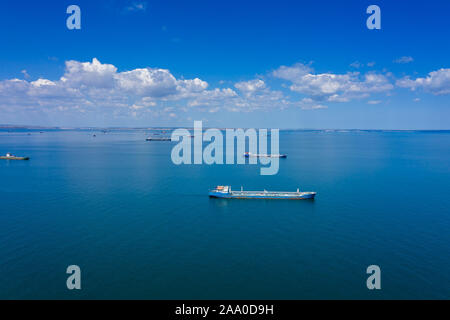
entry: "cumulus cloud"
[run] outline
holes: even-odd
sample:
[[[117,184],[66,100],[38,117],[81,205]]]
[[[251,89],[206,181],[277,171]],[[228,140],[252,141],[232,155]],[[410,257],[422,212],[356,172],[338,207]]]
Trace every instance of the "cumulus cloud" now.
[[[402,64],[406,64],[414,61],[414,59],[410,56],[403,56],[399,58],[394,60],[394,63]]]
[[[56,83],[52,81],[45,79],[39,78],[38,80],[31,82],[31,85],[35,87],[39,87],[52,86],[56,86]]]
[[[253,80],[237,82],[234,86],[238,91],[237,92],[230,88],[224,89],[207,90],[199,95],[197,95],[195,99],[189,102],[189,106],[209,106],[209,112],[217,112],[219,107],[234,112],[248,112],[263,109],[273,109],[275,108],[282,109],[291,105],[291,102],[287,101],[282,92],[277,90],[271,90],[262,79],[254,79]]]
[[[67,87],[75,87],[84,88],[88,87],[105,88],[112,88],[114,85],[114,77],[117,72],[117,68],[110,64],[103,64],[95,58],[90,62],[66,61],[66,67],[64,75],[60,80],[61,84]]]
[[[327,109],[328,107],[328,106],[318,103],[314,99],[307,97],[302,99],[301,99],[297,105],[298,107],[299,105],[302,110],[310,110]]]
[[[188,96],[192,93],[197,93],[207,89],[208,83],[198,78],[177,80],[167,69],[155,68],[139,68],[129,71],[117,72],[117,68],[110,64],[102,64],[95,58],[90,62],[86,62],[70,61],[66,62],[66,71],[64,75],[59,81],[66,86],[81,89],[89,88],[94,90],[105,89],[112,89],[117,93],[158,98],[171,98],[175,99]]]
[[[351,63],[350,66],[354,68],[359,68],[364,66],[364,64],[358,61],[355,61]],[[369,67],[373,67],[376,63],[373,61],[371,61],[366,64]]]
[[[204,91],[196,95],[194,99],[188,102],[188,106],[194,107],[199,106],[213,106],[224,103],[228,99],[230,99],[238,96],[236,92],[232,89],[228,88],[222,88],[224,89],[215,88],[217,89]]]
[[[65,111],[87,111],[115,109],[111,111],[114,115],[119,114],[125,114],[127,109],[134,117],[139,113],[163,108],[164,104],[170,101],[181,109],[187,107],[196,107],[206,111],[216,111],[222,108],[230,111],[245,112],[267,108],[283,108],[289,105],[282,92],[270,89],[263,80],[259,79],[238,82],[234,86],[235,90],[231,88],[217,88],[209,89],[209,84],[200,78],[186,79],[177,79],[169,70],[160,68],[139,68],[131,70],[120,71],[112,64],[102,63],[95,58],[88,62],[81,62],[72,60],[66,62],[64,74],[58,80],[53,80],[42,78],[33,81],[14,79],[0,81],[0,107],[32,107],[37,108],[41,106],[47,110],[51,109]],[[122,111],[115,110],[120,107]]]
[[[127,91],[128,93],[145,96],[163,97],[176,94],[177,90],[177,80],[168,70],[160,69],[145,68],[143,69],[137,69],[130,71],[122,72],[118,74],[115,74],[112,80],[115,80],[117,84],[117,88]]]
[[[208,87],[209,86],[207,82],[197,78],[194,79],[188,80],[179,80],[177,83],[177,90],[180,96],[186,97],[195,96],[199,93],[205,91]]]
[[[146,11],[147,7],[147,3],[145,2],[132,2],[129,6],[125,7],[125,11],[128,12],[133,12]]]
[[[65,62],[65,69],[60,79],[47,79],[43,77],[36,79],[12,79],[0,80],[0,108],[2,112],[40,111],[47,112],[54,110],[61,112],[86,112],[97,111],[101,113],[109,112],[113,115],[132,116],[136,117],[143,113],[168,115],[170,113],[185,112],[194,108],[199,111],[214,112],[225,110],[236,112],[245,112],[293,107],[309,110],[326,109],[329,103],[348,102],[355,99],[369,98],[367,104],[377,104],[381,101],[369,97],[378,93],[388,94],[393,88],[394,77],[387,72],[381,73],[372,72],[318,73],[309,65],[298,63],[291,66],[282,66],[263,77],[257,77],[248,81],[230,82],[220,82],[220,87],[213,88],[205,81],[199,78],[186,79],[174,76],[168,69],[148,67],[119,71],[116,66],[101,62],[93,57],[92,61],[84,62],[72,60]],[[419,88],[438,95],[450,93],[450,69],[441,69],[429,73],[427,77],[412,79],[407,77],[397,80],[397,86],[415,90]],[[272,82],[279,86],[279,90],[272,88]]]
[[[315,74],[309,66],[305,66],[300,64],[297,64],[291,67],[282,66],[272,74],[276,77],[288,80],[292,83],[290,87],[292,91],[308,95],[316,101],[345,102],[358,98],[366,97],[371,93],[388,91],[394,88],[385,75],[372,72],[362,75],[358,72],[349,72],[345,74],[337,74],[329,73]]]
[[[37,106],[41,105],[49,108],[74,107],[82,105],[86,107],[98,106],[119,107],[131,107],[136,110],[157,105],[156,100],[179,100],[208,94],[208,83],[200,79],[176,79],[169,70],[157,68],[141,68],[128,71],[119,72],[114,65],[102,63],[95,58],[90,62],[67,61],[65,71],[59,80],[51,80],[43,78],[33,81],[14,79],[0,81],[0,105],[19,106],[33,105]]]
[[[27,71],[28,70],[23,69],[25,70],[21,70],[21,72],[23,75],[25,79],[31,78],[30,77],[30,76]]]
[[[282,66],[272,72],[272,73],[274,77],[294,82],[298,79],[299,79],[303,76],[308,74],[312,72],[313,70],[309,65],[305,65],[301,63],[297,63],[292,66]]]
[[[254,80],[239,82],[235,84],[235,87],[241,91],[245,93],[251,93],[260,90],[264,89],[266,86],[264,81],[259,79],[254,79]]]
[[[443,68],[436,71],[430,72],[427,77],[421,77],[414,79],[414,80],[408,77],[404,77],[396,82],[397,86],[410,89],[415,90],[420,88],[426,91],[436,95],[441,95],[450,94],[450,68]]]
[[[263,80],[259,79],[254,79],[252,80],[239,82],[235,84],[235,87],[241,92],[242,96],[235,98],[234,105],[241,108],[241,109],[246,108],[250,110],[263,109],[278,108],[283,109],[289,106],[292,102],[287,101],[286,98],[282,92],[278,90],[273,90],[267,86],[267,85]]]
[[[357,61],[354,62],[349,65],[354,68],[359,68],[363,65],[359,62]]]
[[[319,104],[312,104],[314,105],[309,105],[301,106],[301,109],[306,110],[312,110],[325,109],[329,108],[327,106]]]

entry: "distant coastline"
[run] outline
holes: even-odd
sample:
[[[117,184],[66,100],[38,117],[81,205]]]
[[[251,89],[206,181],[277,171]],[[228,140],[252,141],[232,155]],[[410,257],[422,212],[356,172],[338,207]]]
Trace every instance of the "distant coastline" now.
[[[0,130],[50,130],[54,131],[61,130],[59,131],[88,130],[98,131],[105,130],[109,131],[130,130],[170,130],[180,128],[193,129],[193,127],[161,127],[157,126],[153,127],[71,127],[49,126],[23,125],[0,124]],[[280,128],[279,131],[309,131],[332,132],[450,132],[450,129],[363,129],[351,128],[352,129],[343,128]],[[231,129],[237,129],[232,127],[225,127],[221,128],[217,128],[220,130]],[[204,127],[204,129],[208,129],[210,127]]]

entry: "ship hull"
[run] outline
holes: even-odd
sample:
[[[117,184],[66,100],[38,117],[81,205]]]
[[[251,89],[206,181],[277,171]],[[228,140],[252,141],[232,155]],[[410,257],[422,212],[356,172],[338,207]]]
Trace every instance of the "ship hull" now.
[[[5,160],[29,160],[29,157],[10,157],[0,156],[0,159]]]
[[[286,192],[282,192],[278,193],[274,192],[249,192],[243,191],[239,192],[233,191],[229,193],[224,193],[211,191],[208,196],[215,198],[238,199],[280,199],[295,200],[314,199],[316,194],[315,192],[300,192],[298,193],[294,192],[290,193]]]
[[[146,141],[171,141],[171,138],[147,138]]]
[[[252,154],[244,154],[244,157],[249,158],[249,157],[266,158],[287,158],[287,155],[282,154],[278,155],[274,154],[274,155],[267,154],[269,155]]]

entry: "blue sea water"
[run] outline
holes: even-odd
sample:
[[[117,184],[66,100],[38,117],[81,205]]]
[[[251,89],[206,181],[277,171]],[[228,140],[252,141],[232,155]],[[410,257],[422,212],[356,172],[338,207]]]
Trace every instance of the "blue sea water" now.
[[[288,154],[288,159],[280,159],[280,172],[273,176],[261,176],[258,165],[174,165],[169,157],[174,142],[145,142],[148,132],[141,130],[124,130],[107,132],[77,131],[47,130],[43,131],[3,130],[0,134],[0,155],[7,152],[32,157],[29,161],[0,161],[0,298],[50,299],[104,298],[173,299],[419,299],[449,299],[450,292],[450,132],[322,131],[284,131],[280,133],[280,152]],[[220,184],[250,190],[310,190],[318,193],[314,201],[211,199],[207,196],[209,189]],[[68,290],[66,268],[73,264],[80,265],[82,290]],[[381,267],[381,290],[368,290],[366,268],[374,264]]]

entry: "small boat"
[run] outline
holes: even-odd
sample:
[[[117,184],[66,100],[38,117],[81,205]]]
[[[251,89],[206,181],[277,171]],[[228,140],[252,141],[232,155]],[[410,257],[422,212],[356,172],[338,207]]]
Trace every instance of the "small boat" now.
[[[244,157],[260,157],[277,158],[287,158],[287,155],[285,154],[254,154],[249,152],[245,152],[244,155]]]
[[[311,199],[315,199],[316,192],[309,192],[311,191],[304,192],[300,192],[298,188],[296,192],[272,191],[243,191],[242,186],[240,191],[232,191],[230,186],[218,186],[209,192],[209,197],[220,198],[226,198],[249,199],[289,199],[294,200]]]
[[[155,137],[150,137],[146,138],[146,141],[171,141],[171,138]]]
[[[10,153],[6,153],[6,155],[4,156],[0,156],[0,159],[9,160],[29,160],[29,157],[22,157],[14,156],[14,155]]]

